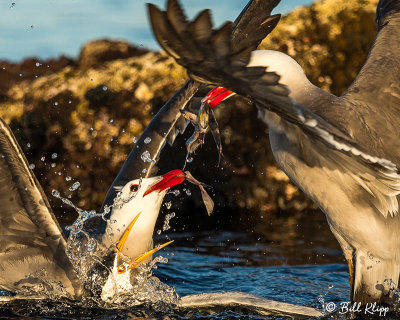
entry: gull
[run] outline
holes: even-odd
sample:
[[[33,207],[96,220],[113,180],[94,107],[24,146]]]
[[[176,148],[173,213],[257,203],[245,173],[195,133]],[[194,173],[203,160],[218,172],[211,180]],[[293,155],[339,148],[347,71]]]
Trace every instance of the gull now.
[[[43,294],[39,290],[44,286],[51,284],[54,291],[64,292],[66,296],[76,299],[81,298],[84,293],[83,287],[75,269],[67,254],[67,240],[59,224],[54,215],[44,192],[29,166],[27,161],[11,130],[4,121],[0,119],[0,244],[0,288],[14,293],[31,294]],[[115,250],[111,252],[121,264],[126,263],[119,257],[124,256],[131,258],[124,270],[118,269],[116,274],[111,274],[110,277],[135,268],[138,264],[150,258],[152,254],[170,243],[169,242],[155,249],[148,250],[153,245],[152,240],[156,220],[165,195],[170,188],[183,182],[187,175],[180,170],[175,170],[163,175],[139,180],[132,180],[124,187],[111,210],[111,219],[117,222],[111,225],[108,233],[104,234],[98,241],[111,247],[115,246]]]
[[[0,119],[0,250],[0,288],[16,293],[40,286],[43,282],[54,283],[67,295],[75,299],[81,298],[84,292],[81,282],[72,263],[67,255],[67,240],[53,213],[46,196],[36,177],[29,168],[28,163],[12,132],[5,122]],[[152,120],[139,139],[110,187],[100,212],[109,211],[104,216],[111,222],[123,210],[112,206],[116,196],[123,188],[130,189],[132,185],[141,183],[141,192],[163,176],[154,177],[157,171],[156,165],[162,149],[166,143],[172,144],[178,134],[184,132],[188,123],[181,114],[181,110],[199,99],[196,95],[202,84],[189,80],[163,107]],[[135,229],[142,229],[141,220],[153,226],[155,214],[161,201],[157,198],[152,209],[144,209],[139,205],[122,220],[111,226],[112,232],[106,236],[107,222],[101,220],[98,227],[98,241],[109,247],[118,243],[114,261],[123,262],[121,256],[129,257],[133,263],[128,264],[128,269],[149,258],[152,253],[150,235],[153,231],[151,227],[146,237],[146,244],[139,250],[131,243],[136,237]],[[259,0],[251,0],[239,16],[232,34],[232,40],[237,47],[242,47],[248,43],[260,43],[277,22],[279,16],[270,17],[272,6]],[[208,212],[212,209],[212,203],[202,190]],[[250,23],[255,12],[263,12],[255,23]],[[136,198],[122,207],[131,207],[140,197]],[[157,195],[157,191],[145,197],[146,201]],[[144,162],[142,157],[146,150],[149,155]],[[151,219],[145,220],[147,210]],[[188,179],[199,185],[192,176]],[[115,270],[118,274],[119,264]],[[163,191],[159,196],[164,196]],[[144,142],[150,139],[150,143]],[[188,178],[187,172],[184,177]]]
[[[268,125],[272,151],[278,164],[293,182],[318,205],[325,214],[330,228],[341,246],[349,266],[350,296],[352,301],[364,303],[377,302],[392,303],[399,284],[400,266],[400,218],[398,213],[400,188],[400,132],[398,128],[400,123],[400,0],[380,0],[377,9],[378,32],[368,57],[357,78],[342,96],[336,96],[322,90],[311,83],[298,63],[286,54],[270,50],[257,50],[257,45],[250,44],[239,49],[232,46],[231,33],[235,26],[230,21],[213,31],[208,10],[203,11],[192,21],[188,21],[176,0],[163,11],[149,4],[149,12],[155,37],[166,52],[187,69],[190,77],[196,81],[217,87],[206,96],[204,101],[214,107],[234,92],[248,98],[257,105],[261,119]],[[264,1],[276,5],[278,1]]]

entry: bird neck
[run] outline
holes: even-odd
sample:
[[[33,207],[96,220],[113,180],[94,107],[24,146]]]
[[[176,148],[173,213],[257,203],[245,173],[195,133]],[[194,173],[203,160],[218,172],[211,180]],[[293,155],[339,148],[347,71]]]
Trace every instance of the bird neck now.
[[[114,245],[119,242],[124,232],[135,217],[140,213],[140,215],[130,231],[122,252],[129,257],[133,258],[149,250],[149,248],[152,244],[152,239],[156,222],[160,209],[162,203],[163,197],[156,197],[154,200],[151,196],[147,196],[137,201],[132,201],[118,207],[114,207],[111,214],[110,220],[108,224],[109,232],[103,236],[103,243],[108,246]]]

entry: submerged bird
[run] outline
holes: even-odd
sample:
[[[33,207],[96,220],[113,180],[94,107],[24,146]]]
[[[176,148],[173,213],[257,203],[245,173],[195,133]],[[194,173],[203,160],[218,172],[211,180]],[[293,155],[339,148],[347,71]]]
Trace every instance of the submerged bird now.
[[[230,35],[234,26],[229,22],[216,30],[212,30],[208,10],[202,11],[194,21],[188,21],[180,7],[169,7],[165,12],[152,5],[148,5],[154,33],[161,46],[180,64],[188,69],[190,77],[197,81],[218,86],[206,100],[215,107],[212,97],[218,96],[221,102],[234,92],[250,99],[258,106],[262,120],[268,124],[272,151],[279,165],[296,185],[308,195],[325,213],[330,227],[342,248],[349,267],[352,300],[363,303],[374,302],[393,302],[395,291],[399,287],[400,265],[400,216],[399,212],[400,188],[400,132],[398,127],[400,122],[400,0],[380,0],[377,9],[378,33],[365,64],[354,82],[342,96],[338,97],[326,92],[315,86],[309,81],[298,63],[290,57],[280,52],[267,50],[256,50],[257,46],[250,44],[240,49],[233,47]],[[280,1],[264,1],[275,5]]]

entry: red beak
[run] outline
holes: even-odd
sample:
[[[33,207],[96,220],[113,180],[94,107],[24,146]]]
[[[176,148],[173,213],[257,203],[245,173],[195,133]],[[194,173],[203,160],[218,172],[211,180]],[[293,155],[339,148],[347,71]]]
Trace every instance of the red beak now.
[[[160,192],[164,190],[180,184],[185,180],[185,175],[183,171],[178,169],[169,172],[166,174],[162,176],[162,180],[151,186],[146,190],[143,196],[143,197],[149,194],[154,191],[156,191]]]
[[[210,106],[212,109],[214,108],[223,101],[234,95],[235,93],[225,88],[221,87],[216,87],[210,91],[209,92],[202,100],[203,103],[208,102]]]

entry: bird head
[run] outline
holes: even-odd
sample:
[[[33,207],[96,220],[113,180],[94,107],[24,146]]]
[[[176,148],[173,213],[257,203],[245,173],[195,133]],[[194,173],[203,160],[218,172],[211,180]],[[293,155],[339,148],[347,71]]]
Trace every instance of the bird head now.
[[[129,232],[126,237],[124,245],[122,249],[122,253],[130,258],[134,258],[142,254],[152,248],[152,238],[154,231],[155,225],[164,197],[170,188],[180,184],[185,180],[185,175],[183,171],[179,170],[174,170],[161,176],[133,180],[128,182],[122,188],[117,188],[118,194],[111,211],[107,232],[103,235],[103,242],[108,248],[112,245],[116,245],[121,239],[128,227],[130,227]],[[131,225],[132,221],[136,222]]]

